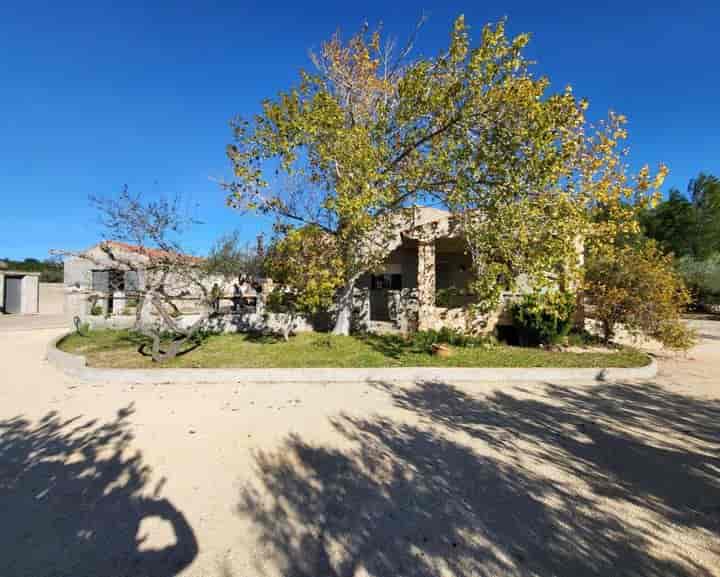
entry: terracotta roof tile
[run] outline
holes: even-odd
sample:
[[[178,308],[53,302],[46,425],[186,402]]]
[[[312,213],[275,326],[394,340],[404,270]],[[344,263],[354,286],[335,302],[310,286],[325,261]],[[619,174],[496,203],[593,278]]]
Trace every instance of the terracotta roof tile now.
[[[199,263],[203,261],[204,259],[195,256],[178,253],[178,254],[163,250],[138,246],[116,241],[103,241],[99,246],[105,245],[141,255],[145,255],[151,258],[160,259],[171,257],[181,258],[190,262]]]

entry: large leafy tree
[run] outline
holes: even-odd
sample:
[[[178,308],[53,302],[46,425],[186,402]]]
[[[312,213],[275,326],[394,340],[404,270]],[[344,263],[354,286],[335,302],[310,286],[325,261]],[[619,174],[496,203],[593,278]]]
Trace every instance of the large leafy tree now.
[[[424,190],[430,189],[438,171],[428,170],[421,151],[431,130],[428,112],[413,107],[418,101],[419,88],[405,81],[404,50],[394,57],[387,45],[381,46],[379,34],[364,30],[344,44],[337,33],[313,58],[317,71],[312,74],[303,73],[299,86],[263,103],[263,111],[250,122],[241,118],[234,122],[235,143],[227,148],[234,168],[234,181],[228,185],[230,202],[233,206],[276,215],[280,232],[287,234],[296,227],[309,227],[312,234],[326,235],[338,258],[329,261],[327,269],[332,277],[322,282],[322,288],[333,284],[341,288],[335,332],[343,334],[349,332],[353,286],[358,277],[385,257],[397,222],[393,217]],[[279,179],[272,188],[267,179],[272,167]],[[290,240],[284,248],[298,246]],[[322,297],[307,296],[308,302]]]
[[[458,20],[454,29],[453,74],[466,89],[461,102],[470,102],[472,111],[463,117],[468,121],[457,126],[458,135],[441,145],[451,156],[451,174],[443,191],[448,204],[459,217],[475,266],[475,287],[482,311],[495,308],[500,291],[512,288],[517,278],[528,276],[535,287],[557,286],[558,279],[567,290],[581,285],[583,254],[594,251],[612,252],[618,239],[638,233],[637,211],[653,202],[667,171],[662,165],[655,175],[645,166],[635,175],[628,174],[623,143],[627,136],[624,116],[612,113],[605,120],[593,125],[586,120],[587,100],[576,98],[569,86],[559,93],[551,93],[549,79],[533,75],[530,64],[520,52],[528,41],[527,34],[508,40],[501,25],[484,27],[481,46],[470,50],[466,27]]]
[[[530,37],[524,34],[508,39],[503,22],[483,27],[479,46],[471,48],[465,20],[460,16],[454,24],[448,49],[434,58],[408,59],[409,46],[395,58],[377,33],[361,32],[344,44],[336,34],[314,59],[318,72],[303,75],[299,86],[263,103],[263,111],[251,121],[239,119],[234,123],[235,143],[227,148],[236,176],[227,186],[231,205],[277,215],[283,230],[307,226],[332,238],[337,267],[331,269],[338,286],[342,286],[335,332],[348,332],[353,284],[360,275],[383,260],[396,238],[396,227],[406,205],[432,197],[453,210],[475,264],[475,290],[485,311],[495,307],[499,293],[521,274],[555,283],[559,272],[571,283],[580,279],[580,240],[608,251],[608,239],[636,230],[635,208],[647,201],[662,181],[664,169],[655,178],[644,168],[635,179],[625,173],[621,143],[625,135],[623,116],[613,115],[598,127],[589,126],[585,118],[586,102],[575,97],[570,88],[551,94],[549,79],[534,76],[522,52]],[[270,186],[269,177],[274,169],[284,186]]]
[[[349,329],[350,298],[355,279],[385,258],[392,243],[405,206],[431,195],[448,203],[448,192],[480,185],[476,168],[488,159],[479,159],[474,149],[477,142],[472,130],[481,126],[485,99],[502,100],[508,105],[517,100],[533,98],[529,94],[515,95],[515,87],[506,83],[520,63],[520,53],[527,39],[524,35],[507,43],[503,25],[485,28],[481,46],[469,59],[464,21],[461,16],[455,24],[448,50],[434,59],[407,60],[409,45],[395,57],[377,33],[364,31],[344,44],[337,34],[323,46],[315,61],[318,73],[304,74],[300,86],[263,104],[263,112],[251,122],[241,119],[235,122],[235,142],[228,150],[236,178],[229,186],[231,204],[277,215],[284,223],[316,227],[334,238],[340,265],[335,274],[342,288],[335,332],[344,333]],[[290,186],[270,188],[268,181],[268,160],[275,160],[274,170],[286,176]],[[497,139],[512,137],[512,132],[499,135]],[[499,93],[493,97],[487,94],[488,88]]]

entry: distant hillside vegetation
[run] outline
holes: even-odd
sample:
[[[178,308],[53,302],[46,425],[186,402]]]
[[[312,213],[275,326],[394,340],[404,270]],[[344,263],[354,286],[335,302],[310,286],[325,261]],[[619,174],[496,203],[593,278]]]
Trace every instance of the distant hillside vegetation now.
[[[6,264],[6,267],[0,264],[0,268],[6,268],[10,270],[37,272],[41,272],[40,282],[57,283],[63,282],[63,265],[61,261],[52,259],[43,260],[43,261],[33,258],[26,258],[23,260],[15,260],[7,258],[2,258],[0,262]]]

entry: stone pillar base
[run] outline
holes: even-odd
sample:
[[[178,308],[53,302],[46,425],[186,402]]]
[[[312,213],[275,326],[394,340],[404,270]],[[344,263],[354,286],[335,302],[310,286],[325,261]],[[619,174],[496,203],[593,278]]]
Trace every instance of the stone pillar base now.
[[[435,304],[436,281],[435,270],[435,261],[436,254],[434,242],[421,242],[418,246],[418,261],[417,276],[418,298],[419,307],[418,310],[418,331],[433,329],[434,321],[433,315]]]

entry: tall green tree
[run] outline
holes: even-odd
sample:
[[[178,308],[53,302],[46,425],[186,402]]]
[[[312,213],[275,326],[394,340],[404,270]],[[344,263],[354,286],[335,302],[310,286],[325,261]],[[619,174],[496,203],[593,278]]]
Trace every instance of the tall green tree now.
[[[667,200],[658,204],[655,208],[642,212],[640,218],[644,231],[647,236],[656,240],[665,252],[671,252],[678,257],[697,254],[699,247],[699,237],[697,229],[697,216],[695,206],[676,188],[672,188]]]
[[[505,38],[503,24],[484,28],[481,44],[469,57],[467,29],[462,16],[455,23],[447,50],[434,58],[407,60],[411,45],[395,54],[377,33],[364,30],[344,44],[337,33],[315,56],[316,73],[303,73],[299,86],[263,103],[263,112],[250,121],[239,119],[234,123],[235,143],[227,148],[236,176],[228,185],[230,205],[276,215],[287,229],[290,225],[315,227],[334,237],[340,265],[334,272],[341,288],[335,332],[343,334],[349,332],[353,285],[359,276],[382,261],[395,239],[404,208],[430,195],[448,202],[448,191],[479,185],[477,169],[480,163],[471,142],[481,140],[482,116],[489,109],[483,102],[503,100],[508,105],[538,97],[517,83],[512,84],[513,71],[522,66],[521,52],[528,39],[524,34],[510,41]],[[272,168],[290,185],[270,187],[267,176]],[[496,143],[512,136],[512,130],[493,139]]]
[[[240,118],[233,123],[235,142],[227,148],[235,176],[227,186],[231,206],[275,215],[283,232],[303,226],[331,237],[337,266],[323,284],[341,286],[335,333],[349,332],[353,285],[359,276],[381,262],[397,238],[397,228],[405,207],[431,196],[452,209],[462,230],[475,265],[475,290],[487,310],[494,308],[503,286],[520,274],[556,281],[557,270],[577,281],[581,262],[578,238],[607,251],[607,239],[637,228],[635,208],[647,201],[665,177],[663,167],[655,178],[645,168],[634,178],[625,173],[620,145],[625,136],[624,117],[614,114],[600,127],[590,127],[585,118],[586,101],[576,98],[570,88],[552,94],[549,79],[535,76],[522,53],[530,38],[526,33],[508,39],[503,22],[483,27],[478,46],[471,47],[468,27],[461,15],[453,24],[448,49],[433,58],[409,58],[411,44],[395,55],[378,33],[365,30],[344,43],[337,34],[314,57],[317,73],[303,73],[298,86],[263,103],[263,111],[250,120]],[[270,176],[274,171],[279,180],[271,185]]]
[[[665,251],[674,253],[676,257],[688,256],[696,259],[703,260],[720,251],[720,179],[712,175],[701,172],[696,178],[690,180],[687,190],[687,195],[683,195],[677,188],[671,189],[666,200],[658,204],[655,208],[644,211],[641,216],[641,220],[645,234],[649,237],[655,239]]]
[[[309,227],[312,232],[327,235],[339,258],[327,263],[330,276],[321,284],[341,286],[335,333],[349,333],[353,290],[356,279],[386,256],[400,209],[412,203],[422,191],[431,190],[441,171],[426,160],[436,153],[429,145],[434,133],[443,130],[435,116],[444,107],[441,91],[420,86],[408,70],[428,63],[405,66],[404,59],[410,47],[395,55],[387,44],[381,44],[379,33],[364,29],[345,44],[337,33],[312,57],[317,69],[313,74],[303,72],[298,86],[263,103],[263,111],[252,120],[236,119],[233,123],[235,142],[227,148],[234,170],[234,181],[227,186],[231,206],[277,216],[280,233],[288,234],[296,227]],[[267,177],[274,171],[277,178],[271,187]],[[322,260],[315,258],[307,261],[309,266]]]
[[[720,252],[720,179],[715,176],[701,172],[697,177],[691,180],[688,186],[688,192],[696,212],[696,227],[698,238],[697,257],[703,259],[714,253]]]

